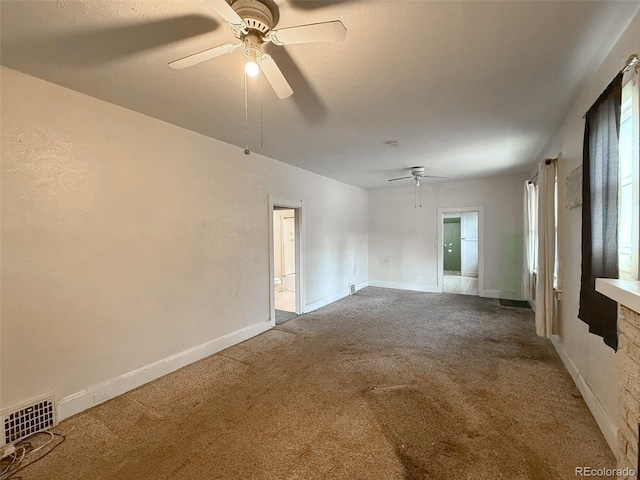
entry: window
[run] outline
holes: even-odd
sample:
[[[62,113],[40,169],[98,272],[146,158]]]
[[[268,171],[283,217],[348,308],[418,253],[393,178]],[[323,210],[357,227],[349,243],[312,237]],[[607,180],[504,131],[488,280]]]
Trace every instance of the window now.
[[[639,221],[640,217],[639,206],[639,168],[640,164],[639,155],[639,141],[640,133],[638,99],[639,95],[637,75],[623,86],[620,126],[619,149],[618,239],[619,271],[619,279],[638,279]]]

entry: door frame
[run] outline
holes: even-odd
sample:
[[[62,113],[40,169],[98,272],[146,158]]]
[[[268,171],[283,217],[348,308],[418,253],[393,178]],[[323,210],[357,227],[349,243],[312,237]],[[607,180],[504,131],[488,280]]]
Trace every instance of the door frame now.
[[[443,291],[443,272],[444,268],[443,259],[443,232],[444,214],[449,213],[478,212],[478,293],[481,297],[485,296],[484,281],[484,205],[479,205],[470,207],[437,207],[437,217],[438,221],[437,236],[438,259],[437,261],[438,269],[437,285],[439,293]]]
[[[295,213],[295,268],[296,272],[295,285],[295,313],[300,314],[304,313],[306,293],[305,295],[303,276],[303,263],[302,259],[304,250],[304,200],[294,200],[275,197],[270,194],[268,196],[268,213],[269,217],[268,226],[268,263],[269,277],[268,281],[269,289],[269,321],[271,326],[275,326],[275,295],[274,276],[275,272],[274,263],[274,220],[273,216],[274,208],[292,209]]]

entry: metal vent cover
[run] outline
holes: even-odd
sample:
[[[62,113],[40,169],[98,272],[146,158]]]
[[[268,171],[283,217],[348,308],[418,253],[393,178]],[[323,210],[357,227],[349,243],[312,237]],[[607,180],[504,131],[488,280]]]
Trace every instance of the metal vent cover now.
[[[4,430],[4,434],[2,439],[2,443],[14,443],[35,433],[51,428],[57,424],[57,418],[55,406],[55,398],[52,396],[39,399],[33,402],[3,413],[1,417]]]

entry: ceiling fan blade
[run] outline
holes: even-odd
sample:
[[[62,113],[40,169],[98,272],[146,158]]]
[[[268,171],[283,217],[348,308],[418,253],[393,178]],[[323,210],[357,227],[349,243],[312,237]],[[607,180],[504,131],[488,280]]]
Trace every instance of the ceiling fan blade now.
[[[419,175],[419,177],[426,178],[438,179],[449,180],[449,177],[442,176],[424,175]]]
[[[263,54],[259,60],[259,64],[262,72],[267,80],[271,85],[278,97],[282,99],[286,98],[292,95],[293,91],[283,74],[271,56],[267,54]]]
[[[242,44],[233,45],[231,44],[224,44],[193,54],[189,55],[177,60],[170,62],[169,66],[174,69],[182,69],[205,61],[233,51]]]
[[[387,180],[389,181],[393,181],[405,179],[410,179],[415,177],[411,176],[406,176],[404,177],[400,177]]]
[[[214,9],[225,21],[231,25],[236,26],[246,27],[245,23],[242,19],[225,0],[209,0],[209,2]]]
[[[347,31],[341,21],[335,21],[305,25],[288,28],[272,31],[268,36],[274,44],[281,45],[287,45],[308,43],[321,42],[341,41],[345,39]]]

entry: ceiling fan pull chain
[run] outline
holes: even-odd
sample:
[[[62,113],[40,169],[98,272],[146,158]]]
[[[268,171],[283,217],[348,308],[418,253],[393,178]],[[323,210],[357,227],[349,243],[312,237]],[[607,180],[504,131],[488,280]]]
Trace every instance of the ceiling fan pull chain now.
[[[263,119],[263,108],[262,85],[262,74],[260,74],[259,79],[259,85],[260,107],[260,134],[261,150],[263,153],[264,149],[264,142]]]
[[[249,155],[250,151],[248,147],[248,92],[247,75],[248,74],[244,73],[244,98],[245,120],[245,152],[244,150],[245,155]]]

